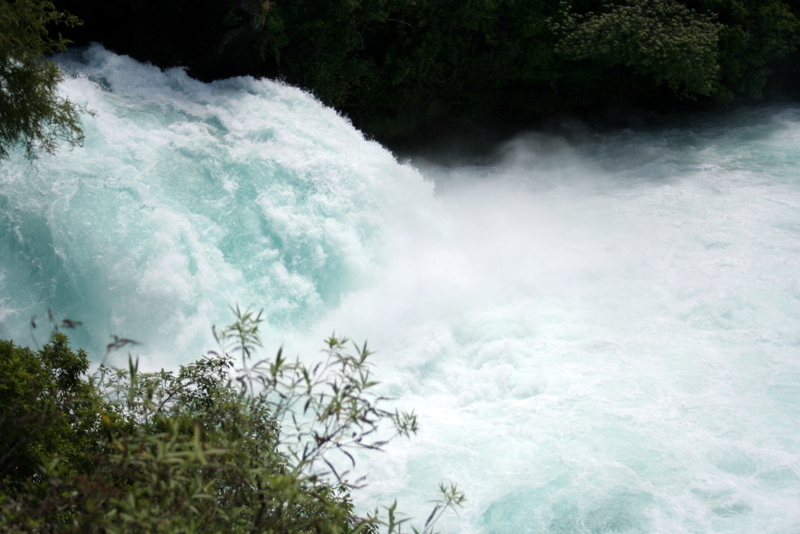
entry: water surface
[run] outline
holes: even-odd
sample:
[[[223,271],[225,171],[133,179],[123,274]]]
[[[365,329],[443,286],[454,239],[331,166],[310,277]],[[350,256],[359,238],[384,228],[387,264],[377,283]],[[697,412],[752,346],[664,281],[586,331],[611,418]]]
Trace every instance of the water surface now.
[[[346,120],[298,89],[248,77],[200,85],[177,70],[163,72],[96,48],[60,61],[69,74],[62,92],[97,113],[85,118],[86,146],[28,164],[17,155],[0,170],[0,337],[35,345],[45,338],[46,310],[85,323],[71,337],[100,362],[112,334],[140,340],[137,352],[151,368],[188,363],[213,346],[210,327],[229,323],[233,304],[266,310],[265,345],[313,358],[333,330],[374,346],[382,388],[420,416],[422,430],[415,440],[393,444],[385,454],[360,459],[372,483],[355,497],[363,509],[398,499],[403,510],[424,520],[439,480],[456,481],[469,497],[466,506],[440,526],[447,533],[800,533],[800,107],[791,105],[755,108],[672,120],[657,127],[600,134],[582,124],[565,124],[561,135],[530,133],[501,146],[493,164],[440,167],[420,161],[401,163],[377,143],[367,141]]]

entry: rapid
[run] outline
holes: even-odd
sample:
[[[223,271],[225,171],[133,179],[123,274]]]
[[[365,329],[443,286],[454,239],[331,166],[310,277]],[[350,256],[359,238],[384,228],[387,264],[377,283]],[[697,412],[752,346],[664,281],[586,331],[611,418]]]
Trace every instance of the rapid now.
[[[128,354],[105,350],[114,335],[139,341],[131,350],[150,368],[173,368],[215,348],[211,328],[232,321],[231,306],[265,310],[265,351],[283,350],[313,360],[332,331],[371,345],[381,390],[420,417],[420,435],[358,460],[370,484],[353,495],[362,510],[398,500],[400,509],[424,522],[439,481],[455,482],[468,495],[464,508],[438,525],[443,532],[485,534],[562,533],[800,533],[800,106],[793,104],[753,107],[665,120],[655,126],[601,133],[579,122],[563,122],[558,134],[528,133],[505,143],[483,164],[439,165],[420,159],[403,162],[304,91],[275,82],[241,77],[202,85],[177,69],[164,72],[96,47],[58,59],[67,74],[62,93],[95,113],[84,117],[86,145],[28,163],[18,152],[0,166],[0,338],[32,346],[46,341],[47,314],[83,322],[69,337],[96,362],[122,363]]]

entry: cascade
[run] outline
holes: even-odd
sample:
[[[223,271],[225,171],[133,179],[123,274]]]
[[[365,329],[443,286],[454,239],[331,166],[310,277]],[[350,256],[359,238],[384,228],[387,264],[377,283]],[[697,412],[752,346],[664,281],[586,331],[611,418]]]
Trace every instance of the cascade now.
[[[669,120],[654,128],[600,133],[580,123],[564,123],[559,134],[530,133],[503,145],[489,164],[441,166],[419,160],[404,164],[305,92],[276,82],[239,78],[202,85],[178,70],[162,71],[95,47],[59,59],[67,74],[62,93],[96,113],[85,117],[86,145],[29,163],[17,153],[0,167],[0,337],[25,345],[44,342],[48,312],[84,323],[70,334],[74,344],[90,351],[90,359],[120,364],[127,354],[105,352],[113,334],[139,341],[134,350],[151,370],[189,362],[214,346],[210,326],[230,323],[232,305],[265,310],[265,350],[284,349],[312,360],[333,330],[376,348],[376,374],[384,391],[420,417],[421,434],[358,461],[370,484],[353,495],[363,509],[399,500],[399,508],[424,521],[439,480],[454,481],[468,495],[465,508],[439,525],[445,533],[794,533],[800,530],[800,158],[800,106],[750,108]]]

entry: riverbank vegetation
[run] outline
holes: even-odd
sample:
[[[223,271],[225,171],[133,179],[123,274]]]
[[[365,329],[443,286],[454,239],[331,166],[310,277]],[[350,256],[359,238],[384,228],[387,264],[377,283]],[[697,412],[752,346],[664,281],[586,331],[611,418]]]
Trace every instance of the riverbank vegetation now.
[[[799,92],[800,3],[795,0],[453,0],[176,0],[110,4],[93,0],[60,0],[57,4],[85,19],[86,25],[69,34],[81,42],[99,41],[113,50],[164,67],[185,66],[191,75],[203,80],[246,74],[281,79],[309,90],[327,104],[347,114],[364,132],[387,142],[441,125],[470,126],[494,122],[523,125],[547,116],[621,109],[665,110],[688,105],[709,106],[740,98],[759,98],[768,87]]]
[[[368,135],[394,147],[437,132],[523,128],[552,117],[568,115],[596,116],[611,122],[632,112],[701,109],[739,99],[759,99],[767,90],[800,97],[800,2],[796,0],[397,0],[145,0],[134,2],[104,2],[93,0],[0,0],[0,159],[16,144],[23,143],[29,156],[54,151],[59,140],[80,145],[79,108],[59,98],[55,91],[61,72],[43,57],[68,46],[99,42],[114,51],[163,67],[185,67],[190,75],[204,81],[241,75],[279,79],[306,89],[347,116]]]
[[[60,141],[74,146],[83,143],[83,134],[80,124],[80,113],[82,109],[58,95],[58,84],[62,79],[62,73],[55,64],[44,59],[47,55],[66,50],[69,42],[60,35],[50,36],[49,32],[80,25],[80,20],[66,13],[58,11],[51,2],[40,0],[1,0],[0,5],[0,160],[5,159],[13,147],[20,145],[25,149],[26,156],[31,159],[41,152],[54,153]]]
[[[133,359],[125,370],[101,366],[90,375],[86,353],[72,350],[65,335],[56,330],[47,345],[37,351],[0,341],[0,522],[0,532],[22,532],[305,533],[402,533],[409,528],[393,506],[361,516],[355,513],[350,492],[367,482],[351,474],[357,451],[378,451],[394,437],[408,437],[418,430],[414,414],[385,409],[387,400],[375,393],[369,350],[333,336],[326,343],[323,360],[310,367],[284,357],[280,350],[274,358],[260,360],[259,315],[242,311],[233,325],[217,333],[219,349],[177,371],[141,372]],[[440,497],[420,532],[430,533],[441,514],[463,501],[463,495],[452,485],[442,485]]]

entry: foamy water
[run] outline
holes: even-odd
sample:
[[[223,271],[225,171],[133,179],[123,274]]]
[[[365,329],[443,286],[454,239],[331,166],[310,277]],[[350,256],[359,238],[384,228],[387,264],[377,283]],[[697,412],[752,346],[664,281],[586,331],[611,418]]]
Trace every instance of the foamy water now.
[[[493,165],[453,167],[399,163],[380,145],[366,141],[348,122],[301,91],[267,81],[237,79],[206,85],[93,48],[82,57],[61,60],[71,76],[62,91],[98,113],[85,118],[87,145],[29,165],[17,157],[0,167],[0,336],[26,344],[43,342],[44,330],[29,331],[32,314],[42,323],[47,312],[85,322],[71,337],[100,361],[112,334],[134,338],[151,368],[187,363],[212,346],[209,327],[231,321],[230,304],[266,309],[265,345],[312,357],[333,330],[372,345],[383,390],[420,415],[422,430],[413,441],[393,443],[385,454],[360,459],[372,483],[354,496],[364,509],[398,500],[402,509],[424,521],[439,480],[456,481],[469,498],[463,509],[440,524],[444,532],[485,533],[800,533],[800,106],[783,106],[696,117],[650,129],[601,135],[582,125],[565,125],[565,135],[530,134],[505,145]]]

